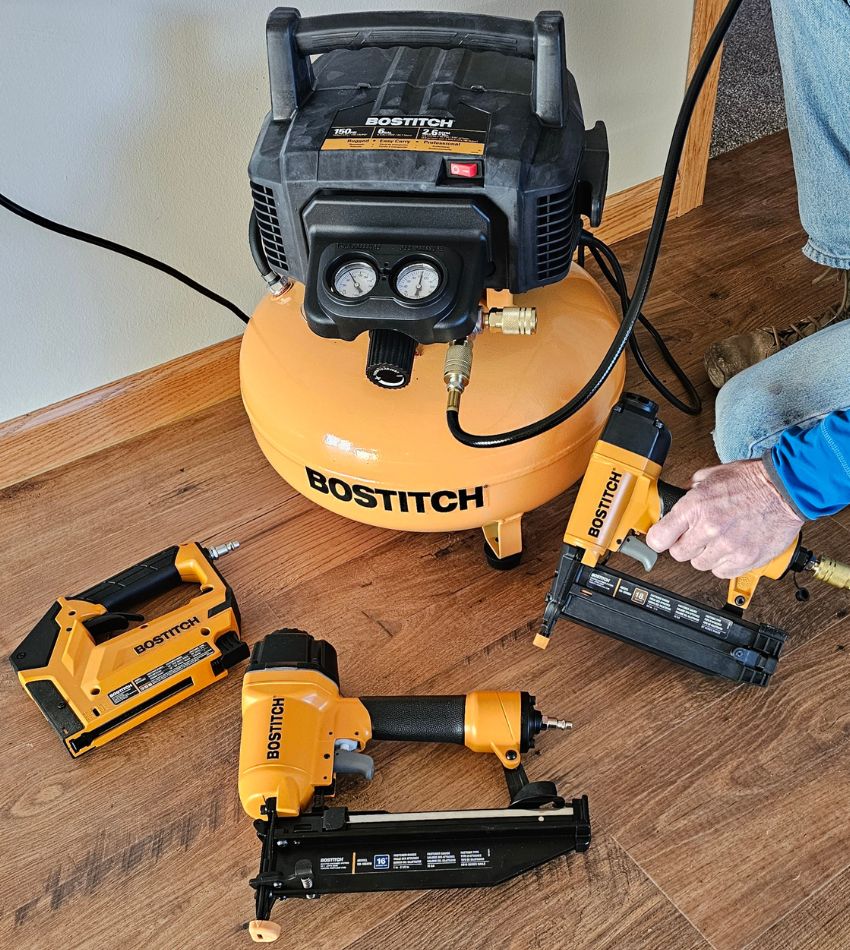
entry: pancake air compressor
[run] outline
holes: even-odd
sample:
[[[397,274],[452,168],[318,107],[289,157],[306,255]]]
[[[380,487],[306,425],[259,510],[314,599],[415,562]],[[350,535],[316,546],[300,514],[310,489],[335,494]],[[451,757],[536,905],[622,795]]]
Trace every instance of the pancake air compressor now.
[[[254,206],[250,230],[252,253],[270,288],[247,327],[241,352],[241,392],[256,438],[272,465],[297,491],[333,512],[380,527],[420,531],[484,528],[486,554],[496,566],[511,566],[520,559],[522,514],[554,497],[578,479],[623,384],[625,360],[618,357],[601,385],[565,423],[531,438],[492,446],[462,441],[445,420],[456,420],[464,388],[463,420],[477,431],[512,430],[550,413],[577,394],[608,353],[622,322],[597,283],[572,260],[582,235],[582,215],[599,225],[607,184],[608,146],[603,122],[586,132],[574,78],[566,69],[563,14],[542,13],[532,22],[498,17],[421,12],[352,14],[304,18],[293,8],[277,8],[266,24],[272,108],[264,122],[249,167]]]

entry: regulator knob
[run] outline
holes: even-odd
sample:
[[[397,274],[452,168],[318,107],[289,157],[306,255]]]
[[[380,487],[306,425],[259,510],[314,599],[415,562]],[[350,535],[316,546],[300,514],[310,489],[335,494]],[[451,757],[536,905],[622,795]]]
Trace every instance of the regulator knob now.
[[[417,343],[412,338],[398,331],[386,329],[374,329],[369,331],[370,339],[366,367],[366,375],[369,380],[382,388],[395,389],[402,388],[408,384],[411,377]]]

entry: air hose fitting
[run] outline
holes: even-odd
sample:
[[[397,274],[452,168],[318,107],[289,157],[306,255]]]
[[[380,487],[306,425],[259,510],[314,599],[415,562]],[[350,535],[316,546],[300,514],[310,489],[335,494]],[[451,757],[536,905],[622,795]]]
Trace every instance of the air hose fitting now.
[[[810,567],[816,579],[829,585],[841,589],[850,590],[850,566],[827,556],[820,556],[814,560]]]
[[[444,380],[447,390],[447,412],[458,413],[461,395],[469,383],[471,374],[473,352],[471,339],[468,337],[464,339],[452,342],[447,348],[444,366]]]
[[[263,246],[259,223],[255,210],[252,210],[249,220],[249,245],[255,264],[263,279],[266,283],[271,294],[276,297],[282,296],[292,285],[291,281],[281,277],[272,270],[268,262]]]
[[[494,308],[484,313],[483,318],[484,325],[490,329],[508,335],[530,335],[535,333],[537,329],[537,312],[536,307],[524,307],[512,306],[503,308]]]

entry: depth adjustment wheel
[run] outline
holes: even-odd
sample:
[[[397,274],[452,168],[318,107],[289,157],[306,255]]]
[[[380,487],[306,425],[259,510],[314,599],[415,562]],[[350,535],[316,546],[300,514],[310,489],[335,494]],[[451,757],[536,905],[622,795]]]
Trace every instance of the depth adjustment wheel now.
[[[398,331],[386,329],[373,329],[369,331],[370,339],[366,367],[366,376],[373,383],[383,388],[395,389],[402,388],[410,382],[417,343],[414,339]]]

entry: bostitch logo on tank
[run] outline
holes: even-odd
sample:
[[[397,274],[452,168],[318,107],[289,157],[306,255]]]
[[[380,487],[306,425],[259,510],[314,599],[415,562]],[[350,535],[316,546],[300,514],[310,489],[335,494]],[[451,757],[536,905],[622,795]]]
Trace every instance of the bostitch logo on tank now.
[[[446,513],[484,507],[485,503],[484,486],[451,490],[439,490],[434,492],[397,490],[349,483],[337,477],[329,477],[307,466],[306,471],[308,484],[314,491],[331,496],[340,502],[353,503],[365,508],[376,508],[380,505],[384,510],[403,513],[424,514],[431,512]]]
[[[604,491],[598,503],[598,506],[587,533],[589,537],[595,538],[599,538],[601,531],[616,494],[620,487],[622,474],[612,469]]]

